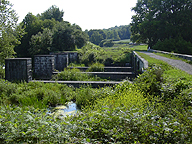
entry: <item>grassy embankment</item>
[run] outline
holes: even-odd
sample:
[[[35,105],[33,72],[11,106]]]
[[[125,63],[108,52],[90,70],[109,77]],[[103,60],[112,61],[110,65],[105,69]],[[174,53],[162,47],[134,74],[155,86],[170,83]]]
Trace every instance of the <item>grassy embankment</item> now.
[[[4,143],[19,143],[23,142],[32,143],[137,143],[191,143],[192,139],[192,103],[191,95],[192,91],[191,82],[192,76],[172,67],[166,63],[137,52],[148,61],[151,68],[137,78],[133,84],[125,82],[112,88],[91,89],[90,87],[77,89],[58,84],[25,83],[19,84],[14,84],[1,80],[1,92],[0,90],[1,101],[0,118],[1,122],[0,129],[1,133],[0,140]],[[46,103],[49,105],[53,105],[55,100],[59,100],[54,104],[62,103],[66,100],[75,100],[81,104],[82,112],[75,116],[59,119],[61,118],[54,118],[46,114],[46,110],[41,109],[34,105],[37,103]],[[26,103],[31,100],[29,99],[24,102],[21,101],[26,98],[29,97],[36,99],[33,103],[28,104]]]

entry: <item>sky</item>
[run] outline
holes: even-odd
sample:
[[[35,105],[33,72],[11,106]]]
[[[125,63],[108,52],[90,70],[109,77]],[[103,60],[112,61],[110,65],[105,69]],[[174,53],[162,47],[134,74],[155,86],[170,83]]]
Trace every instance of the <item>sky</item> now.
[[[132,15],[136,14],[130,9],[135,6],[137,2],[137,0],[9,0],[13,5],[13,9],[15,10],[19,17],[19,21],[17,22],[21,22],[28,13],[30,12],[34,15],[41,14],[53,5],[55,5],[60,8],[59,9],[64,11],[64,18],[63,16],[64,21],[68,21],[72,24],[76,24],[80,26],[83,30],[88,29],[88,30],[93,29],[106,29],[112,27],[123,25],[127,25],[130,24]]]

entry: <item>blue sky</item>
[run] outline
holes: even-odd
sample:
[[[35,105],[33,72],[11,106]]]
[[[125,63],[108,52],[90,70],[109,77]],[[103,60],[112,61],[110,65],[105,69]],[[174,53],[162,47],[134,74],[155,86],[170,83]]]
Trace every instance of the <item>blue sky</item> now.
[[[104,0],[8,0],[14,5],[13,8],[15,10],[19,17],[19,21],[20,23],[29,11],[35,15],[39,14],[37,13],[42,13],[46,10],[53,5],[59,6],[60,10],[64,10],[64,20],[69,22],[73,24],[74,23],[80,26],[83,30],[88,29],[88,30],[93,29],[100,29],[123,25],[127,25],[131,22],[131,18],[134,13],[134,12],[130,9],[136,5],[137,0]]]

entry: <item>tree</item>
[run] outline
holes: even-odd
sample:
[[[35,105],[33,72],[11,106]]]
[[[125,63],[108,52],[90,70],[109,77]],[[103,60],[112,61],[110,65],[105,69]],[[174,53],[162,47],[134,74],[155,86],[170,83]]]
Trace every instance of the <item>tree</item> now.
[[[7,0],[3,0],[1,1],[0,2],[0,30],[1,34],[0,41],[0,65],[2,65],[6,62],[3,61],[7,58],[13,57],[13,56],[15,53],[14,48],[16,45],[20,43],[20,41],[19,41],[23,33],[23,31],[20,26],[17,26],[18,17],[17,16],[16,12],[12,8],[13,5],[8,1]]]
[[[17,53],[17,56],[20,57],[31,57],[30,52],[29,53],[30,46],[29,42],[31,39],[32,35],[36,35],[38,32],[42,32],[43,31],[42,27],[43,29],[43,21],[38,19],[36,19],[38,18],[31,13],[28,13],[23,20],[21,24],[22,26],[23,29],[24,27],[26,34],[22,37],[21,42],[22,43],[15,48],[15,49]]]
[[[118,32],[115,30],[113,30],[114,40],[120,40],[120,38]]]
[[[52,30],[55,25],[59,23],[59,22],[52,18],[53,19],[48,19],[42,20],[37,17],[31,13],[28,13],[23,20],[21,24],[23,28],[24,28],[26,33],[21,40],[21,44],[16,47],[15,49],[18,57],[30,57],[32,56],[31,46],[29,42],[30,42],[33,35],[33,37],[37,34],[43,33],[44,29],[48,28],[48,29]]]
[[[41,20],[50,19],[54,18],[55,20],[60,22],[63,21],[63,17],[64,13],[62,9],[60,12],[60,9],[56,6],[54,5],[50,7],[50,8],[40,15],[40,18],[43,19]]]
[[[191,0],[139,0],[138,1],[136,5],[132,10],[134,10],[136,14],[132,18],[131,28],[132,34],[132,39],[142,42],[148,43],[147,44],[151,47],[153,47],[156,43],[160,41],[162,42],[167,39],[178,39],[178,37],[180,37],[184,40],[192,43],[192,34],[189,32],[192,31],[192,4]]]
[[[43,33],[39,32],[38,34],[34,35],[32,35],[30,43],[30,47],[29,51],[31,56],[33,56],[39,54],[49,54],[50,50],[51,50],[52,42],[52,31],[47,28],[46,27],[43,31]]]
[[[98,31],[94,31],[90,38],[90,42],[95,43],[93,44],[99,45],[102,40],[104,39],[102,35],[102,33],[101,35]]]
[[[56,25],[55,26],[53,30],[53,44],[52,51],[70,51],[75,50],[75,36],[73,34],[74,30],[72,26],[69,24],[71,23],[61,22]]]

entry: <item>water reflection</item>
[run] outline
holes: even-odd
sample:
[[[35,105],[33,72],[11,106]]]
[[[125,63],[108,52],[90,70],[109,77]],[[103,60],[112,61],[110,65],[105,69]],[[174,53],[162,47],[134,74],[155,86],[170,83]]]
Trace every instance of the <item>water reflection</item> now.
[[[55,118],[60,118],[65,117],[71,115],[73,115],[77,113],[77,111],[79,111],[78,107],[77,107],[76,103],[72,102],[69,102],[65,107],[64,105],[58,106],[54,108],[49,109],[49,110],[48,114],[54,117]]]

